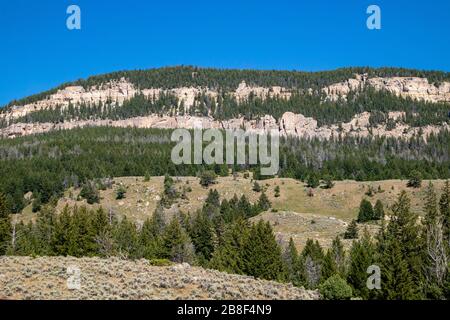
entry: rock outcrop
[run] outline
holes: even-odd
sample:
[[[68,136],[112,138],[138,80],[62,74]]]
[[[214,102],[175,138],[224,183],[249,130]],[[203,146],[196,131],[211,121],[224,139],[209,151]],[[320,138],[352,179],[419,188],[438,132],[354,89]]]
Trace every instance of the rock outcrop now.
[[[369,78],[365,75],[356,75],[355,79],[349,79],[345,81],[331,85],[322,89],[327,96],[328,99],[334,101],[338,100],[339,98],[346,99],[349,92],[352,91],[357,92],[366,86],[370,86],[378,90],[385,90],[401,97],[437,103],[438,102],[450,102],[450,82],[445,82],[438,84],[429,83],[428,79],[415,77],[400,77],[380,78],[382,77]]]
[[[326,140],[336,138],[340,135],[345,136],[355,136],[366,137],[370,135],[400,138],[408,139],[421,130],[424,137],[437,133],[441,130],[450,130],[449,124],[445,123],[440,126],[425,126],[420,128],[414,128],[400,122],[396,123],[394,128],[387,128],[387,124],[381,124],[369,129],[370,113],[366,112],[355,115],[351,121],[339,125],[319,126],[315,119],[286,111],[278,121],[272,115],[266,115],[256,120],[247,120],[243,117],[229,120],[220,121],[210,117],[180,116],[175,117],[152,115],[119,120],[84,120],[59,123],[17,123],[0,130],[0,137],[7,137],[12,138],[29,135],[43,133],[55,130],[68,130],[76,128],[101,126],[147,128],[174,129],[181,128],[192,129],[197,128],[208,129],[212,128],[221,129],[243,129],[251,133],[260,133],[272,130],[278,130],[281,136],[289,136],[303,138],[315,138]],[[397,120],[403,115],[399,112],[393,112],[388,114],[392,119]]]
[[[186,113],[194,104],[195,98],[200,95],[204,95],[216,99],[219,93],[215,90],[207,88],[195,87],[182,87],[169,89],[153,88],[139,90],[132,84],[123,78],[117,81],[114,80],[99,86],[93,86],[86,90],[81,86],[69,86],[56,92],[43,100],[21,106],[13,106],[10,110],[0,113],[0,121],[2,118],[8,121],[22,117],[32,112],[60,107],[63,109],[68,107],[71,103],[75,108],[81,104],[92,105],[96,105],[110,101],[115,105],[122,105],[124,101],[129,100],[138,94],[142,94],[149,99],[157,99],[163,94],[169,94],[174,96],[178,99],[179,105],[183,104]],[[270,97],[277,97],[286,99],[290,98],[291,93],[288,89],[277,86],[269,87],[262,87],[248,86],[243,80],[236,90],[226,93],[234,97],[239,102],[243,102],[251,95],[263,99]]]

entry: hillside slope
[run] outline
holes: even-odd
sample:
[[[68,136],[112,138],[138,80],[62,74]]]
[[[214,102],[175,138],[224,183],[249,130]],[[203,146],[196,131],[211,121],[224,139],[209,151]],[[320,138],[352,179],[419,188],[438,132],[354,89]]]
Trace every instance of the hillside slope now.
[[[315,291],[310,291],[288,285],[262,280],[257,280],[252,277],[227,274],[212,270],[207,270],[185,264],[166,267],[159,267],[151,266],[146,260],[128,261],[112,258],[108,259],[92,258],[50,257],[35,258],[25,257],[0,257],[0,299],[100,299],[137,299],[141,300],[148,299],[242,299],[246,300],[257,299],[291,299],[304,300],[319,299],[319,294]],[[67,271],[68,267],[77,267],[80,271],[80,289],[69,289],[67,280],[70,276]]]

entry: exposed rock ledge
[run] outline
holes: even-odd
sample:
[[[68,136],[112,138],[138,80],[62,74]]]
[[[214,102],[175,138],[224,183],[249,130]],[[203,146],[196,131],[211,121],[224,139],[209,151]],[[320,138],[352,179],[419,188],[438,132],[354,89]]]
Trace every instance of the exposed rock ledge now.
[[[121,120],[84,120],[59,123],[17,123],[0,130],[0,137],[7,137],[11,138],[47,132],[54,130],[66,130],[83,127],[98,126],[149,128],[164,128],[168,129],[183,128],[189,129],[198,128],[238,129],[243,128],[251,132],[257,133],[275,129],[279,131],[281,136],[289,136],[305,138],[316,138],[327,140],[340,135],[345,136],[359,136],[364,137],[369,135],[402,138],[409,138],[418,132],[420,128],[413,128],[407,125],[399,123],[392,130],[387,130],[386,125],[380,125],[370,130],[368,129],[370,113],[366,112],[355,115],[351,121],[342,125],[318,126],[317,121],[312,118],[286,111],[278,121],[270,115],[266,115],[258,120],[247,120],[241,118],[219,121],[209,117],[180,116],[174,117],[153,115],[142,117],[138,117]],[[425,138],[432,133],[436,134],[442,129],[450,130],[448,123],[443,123],[442,126],[426,126],[421,128]],[[400,112],[391,112],[388,116],[394,120],[402,116]]]
[[[401,97],[437,103],[438,102],[450,102],[450,82],[444,82],[438,85],[436,84],[429,83],[427,78],[409,77],[400,77],[380,78],[382,77],[369,78],[365,75],[356,75],[355,79],[349,79],[340,83],[331,85],[322,89],[324,93],[326,93],[328,99],[335,101],[340,98],[345,99],[350,91],[357,91],[367,85],[379,90],[385,90]]]

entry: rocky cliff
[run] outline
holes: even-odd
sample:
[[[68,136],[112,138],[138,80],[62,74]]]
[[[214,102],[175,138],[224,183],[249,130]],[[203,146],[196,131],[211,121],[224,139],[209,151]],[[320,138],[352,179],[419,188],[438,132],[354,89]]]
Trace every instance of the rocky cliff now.
[[[17,123],[0,130],[0,137],[7,137],[11,138],[47,132],[54,130],[65,130],[93,126],[102,126],[123,127],[172,129],[181,128],[192,129],[196,128],[237,129],[243,128],[249,132],[257,133],[266,132],[273,129],[278,130],[281,136],[288,136],[304,138],[315,138],[326,140],[343,136],[355,136],[366,137],[370,135],[400,138],[409,138],[420,131],[425,138],[432,133],[436,134],[441,130],[450,130],[449,124],[445,123],[440,126],[428,126],[416,128],[397,122],[393,128],[389,128],[384,124],[369,128],[370,113],[366,112],[355,115],[350,122],[328,126],[318,126],[317,121],[312,118],[286,111],[281,118],[277,120],[270,115],[266,115],[257,120],[246,120],[242,117],[223,121],[216,120],[210,117],[180,116],[175,117],[152,115],[121,120],[84,120],[59,123]],[[395,120],[402,116],[400,112],[390,112],[389,117]]]
[[[251,131],[259,132],[263,130],[278,129],[281,135],[290,136],[329,139],[340,135],[365,136],[371,135],[404,138],[408,138],[418,132],[419,128],[413,128],[401,123],[402,112],[390,112],[388,116],[396,122],[394,127],[383,124],[368,129],[370,113],[366,112],[360,114],[356,114],[350,122],[338,125],[318,126],[317,120],[289,112],[285,112],[280,119],[276,119],[271,115],[266,115],[257,120],[245,120],[243,117],[221,121],[208,117],[156,115],[152,115],[121,120],[82,120],[59,123],[18,123],[12,124],[0,130],[0,137],[14,137],[46,132],[53,130],[59,130],[90,126],[104,126],[150,128],[209,128],[232,129],[244,128]],[[201,94],[215,98],[219,95],[218,91],[209,88],[189,87],[166,89],[159,88],[141,89],[136,88],[133,84],[123,78],[117,81],[113,81],[86,89],[80,86],[70,86],[58,91],[43,100],[22,106],[15,106],[0,114],[0,118],[8,122],[26,115],[31,112],[53,108],[57,106],[64,108],[70,105],[77,106],[83,103],[93,105],[110,101],[117,105],[121,105],[125,101],[130,99],[139,93],[150,99],[155,99],[162,94],[171,94],[178,98],[179,104],[183,103],[186,111],[194,105],[195,98]],[[358,92],[366,86],[370,86],[378,90],[385,90],[402,97],[406,97],[433,102],[450,102],[450,83],[430,84],[426,78],[404,77],[380,78],[369,78],[365,75],[354,75],[356,77],[321,89],[329,100],[346,99],[350,91]],[[283,99],[290,99],[294,91],[279,86],[267,87],[250,86],[243,82],[234,91],[226,93],[235,98],[238,103],[243,101],[251,95],[264,99],[268,97],[277,97]],[[442,126],[423,126],[421,130],[425,136],[443,129],[448,129],[448,124],[443,122]]]
[[[380,78],[382,77],[369,78],[365,75],[356,75],[354,79],[349,79],[343,82],[331,85],[322,89],[327,96],[327,98],[334,101],[340,98],[346,99],[349,92],[352,91],[358,91],[366,86],[370,86],[378,90],[385,90],[401,97],[427,101],[428,102],[450,102],[450,82],[444,82],[439,84],[435,83],[429,83],[428,79],[415,77],[402,77]]]

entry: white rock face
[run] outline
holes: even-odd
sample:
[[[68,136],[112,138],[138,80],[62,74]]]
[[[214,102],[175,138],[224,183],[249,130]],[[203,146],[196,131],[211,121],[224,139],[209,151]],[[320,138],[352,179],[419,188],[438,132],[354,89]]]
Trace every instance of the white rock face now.
[[[153,115],[113,121],[109,120],[91,120],[73,121],[62,123],[17,123],[6,128],[0,129],[0,137],[7,137],[11,138],[47,132],[54,130],[67,130],[79,127],[100,126],[122,127],[174,129],[178,128],[195,129],[193,128],[239,129],[243,128],[250,133],[260,133],[275,129],[279,131],[280,135],[304,138],[315,138],[326,140],[336,138],[340,135],[345,136],[365,137],[369,135],[391,137],[408,139],[418,132],[420,128],[412,128],[407,125],[399,123],[391,130],[387,130],[386,125],[379,125],[369,131],[368,127],[369,123],[370,113],[366,112],[355,115],[351,121],[339,125],[323,126],[318,126],[317,121],[312,118],[286,111],[278,121],[270,115],[266,115],[257,120],[246,120],[242,117],[223,121],[216,120],[211,117],[179,116],[174,117]],[[448,123],[443,123],[442,126],[430,126],[422,127],[423,134],[426,138],[431,133],[435,134],[442,130],[450,130]],[[392,113],[392,118],[398,117],[402,113]]]
[[[70,129],[78,127],[97,126],[131,127],[144,128],[203,128],[238,129],[243,128],[252,132],[259,132],[277,129],[281,135],[309,138],[331,139],[340,135],[361,136],[366,136],[370,135],[403,138],[410,138],[418,129],[399,123],[392,130],[387,130],[385,125],[380,125],[374,128],[369,132],[368,128],[370,116],[368,112],[355,115],[352,120],[339,126],[335,125],[319,127],[316,120],[302,115],[286,111],[279,120],[270,115],[266,115],[257,120],[245,120],[243,117],[221,121],[208,117],[153,115],[114,121],[110,120],[82,120],[55,124],[51,123],[21,123],[13,124],[0,130],[0,137],[14,137],[58,130]],[[185,87],[169,89],[154,88],[139,90],[131,83],[124,79],[92,87],[87,90],[78,86],[69,86],[51,95],[47,99],[23,106],[17,106],[6,112],[0,113],[0,119],[12,120],[21,117],[31,112],[61,106],[66,107],[70,104],[76,106],[82,103],[87,104],[95,104],[112,101],[119,105],[138,94],[142,94],[149,99],[157,99],[162,93],[175,95],[184,106],[186,112],[193,106],[196,97],[203,94],[213,99],[217,98],[219,93],[213,89],[196,87]],[[444,82],[437,87],[426,79],[409,77],[375,78],[368,79],[367,75],[356,75],[354,79],[349,79],[322,89],[330,100],[335,100],[340,97],[346,99],[350,91],[358,91],[368,85],[378,90],[386,90],[400,96],[434,102],[450,102],[450,82]],[[287,89],[275,86],[269,88],[249,86],[243,80],[236,90],[226,93],[236,98],[237,102],[243,102],[251,95],[264,99],[268,97],[277,97],[281,99],[289,99],[293,93]],[[445,122],[442,126],[429,126],[421,128],[425,136],[437,132],[441,129],[449,129]],[[402,119],[404,112],[389,112],[388,117],[397,121]]]
[[[352,91],[358,91],[362,88],[367,85],[371,86],[377,90],[386,90],[398,96],[431,102],[450,102],[450,82],[444,82],[437,86],[428,82],[427,78],[409,77],[397,77],[383,78],[379,77],[371,78],[367,78],[367,75],[356,75],[356,79],[350,79],[343,82],[331,85],[322,89],[325,94],[326,92],[328,100],[335,101],[339,99],[339,97],[346,99],[349,92]]]
[[[31,112],[48,109],[53,109],[59,106],[63,109],[68,107],[71,104],[76,107],[83,103],[87,105],[96,105],[110,101],[120,106],[123,102],[132,98],[138,94],[142,94],[149,99],[158,99],[162,93],[173,95],[178,98],[179,104],[183,103],[185,113],[194,105],[195,98],[200,95],[205,95],[213,99],[218,98],[218,92],[209,88],[193,87],[184,87],[169,89],[154,88],[139,90],[131,83],[123,78],[118,81],[112,81],[99,86],[94,86],[86,90],[80,86],[69,86],[51,95],[46,99],[22,106],[13,106],[10,111],[0,113],[0,119],[5,119],[8,121],[22,117]],[[259,87],[249,86],[243,81],[235,91],[226,93],[234,97],[239,102],[243,102],[248,99],[250,95],[264,99],[267,97],[277,97],[287,99],[291,97],[291,92],[287,89],[277,86],[265,88]]]

